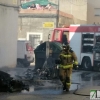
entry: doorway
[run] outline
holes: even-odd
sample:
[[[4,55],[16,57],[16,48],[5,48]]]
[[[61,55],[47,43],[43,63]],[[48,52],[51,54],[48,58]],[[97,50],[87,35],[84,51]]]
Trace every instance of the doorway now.
[[[39,45],[41,40],[42,40],[42,33],[32,33],[28,32],[27,35],[27,41],[28,39],[31,43],[34,50],[38,45]]]

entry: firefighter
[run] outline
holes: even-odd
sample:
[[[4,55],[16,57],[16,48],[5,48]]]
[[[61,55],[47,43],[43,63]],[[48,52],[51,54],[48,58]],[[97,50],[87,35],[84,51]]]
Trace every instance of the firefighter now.
[[[70,47],[67,43],[67,45],[63,45],[63,49],[59,56],[59,60],[56,60],[56,64],[59,64],[59,75],[60,79],[63,84],[63,90],[66,90],[68,92],[70,88],[71,84],[70,80],[72,72],[73,66],[73,65],[77,66],[78,64],[76,55],[73,50],[72,51]]]

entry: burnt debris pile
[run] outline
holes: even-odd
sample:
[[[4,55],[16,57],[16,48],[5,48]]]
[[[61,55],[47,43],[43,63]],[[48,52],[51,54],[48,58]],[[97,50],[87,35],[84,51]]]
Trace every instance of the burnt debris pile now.
[[[25,81],[29,81],[44,80],[48,80],[59,79],[59,76],[58,78],[59,75],[58,76],[59,71],[59,70],[56,64],[55,63],[55,62],[52,57],[48,57],[45,61],[42,67],[41,68],[37,68],[37,67],[34,69],[30,69],[32,68],[27,69],[21,76],[17,75],[15,76],[21,80]]]
[[[22,75],[16,75],[16,77],[20,80],[26,81],[30,81],[43,80],[49,80],[58,79],[58,74],[57,76],[58,72],[58,70],[55,66],[54,68],[45,67],[41,69],[37,69],[33,70],[35,69],[30,69],[30,68],[25,71]]]
[[[51,65],[48,60],[46,60],[42,68],[41,69],[37,69],[31,70],[33,69],[27,69],[29,70],[25,71],[23,75],[25,76],[23,78],[27,80],[39,80],[37,79],[44,80],[48,80],[59,79],[58,74],[59,69],[58,71],[57,66],[58,65],[53,64]],[[49,60],[50,60],[50,59],[49,58]],[[22,78],[22,77],[21,76],[21,78]]]
[[[21,81],[20,80],[16,80],[9,75],[8,73],[1,71],[0,72],[0,92],[15,92],[25,90],[29,91],[29,86]]]

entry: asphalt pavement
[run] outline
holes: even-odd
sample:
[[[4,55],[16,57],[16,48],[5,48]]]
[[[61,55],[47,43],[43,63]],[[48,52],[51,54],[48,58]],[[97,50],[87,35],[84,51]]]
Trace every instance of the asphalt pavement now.
[[[90,96],[83,96],[75,95],[71,93],[65,93],[58,95],[47,95],[43,94],[45,95],[35,94],[36,95],[32,94],[34,95],[30,94],[25,95],[27,94],[19,94],[15,93],[17,94],[7,94],[0,97],[0,100],[90,100],[89,97]]]
[[[35,86],[30,85],[30,90],[29,92],[25,91],[23,91],[20,93],[0,93],[0,100],[37,100],[35,99],[40,100],[90,100],[89,98],[90,90],[95,89],[100,89],[100,72],[83,71],[78,70],[80,71],[73,71],[72,77],[71,82],[72,80],[72,86],[71,84],[70,92],[68,93],[64,91],[62,91],[57,88],[49,88],[51,87],[45,88],[46,87],[42,88],[39,88],[35,90]],[[20,74],[27,70],[27,68],[17,68],[15,72],[15,70],[9,70],[8,72],[13,76],[17,74]],[[74,94],[74,92],[75,90],[78,90],[75,93],[77,94]],[[32,68],[34,67],[29,67]]]

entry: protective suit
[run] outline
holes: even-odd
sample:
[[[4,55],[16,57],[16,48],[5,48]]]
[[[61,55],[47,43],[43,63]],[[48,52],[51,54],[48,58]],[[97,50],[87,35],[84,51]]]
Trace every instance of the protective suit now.
[[[69,45],[63,45],[63,49],[59,56],[59,72],[60,80],[62,81],[64,88],[63,86],[63,90],[69,91],[71,83],[70,80],[72,72],[73,66],[73,64],[77,66],[78,64],[76,55],[73,50],[72,51]]]

